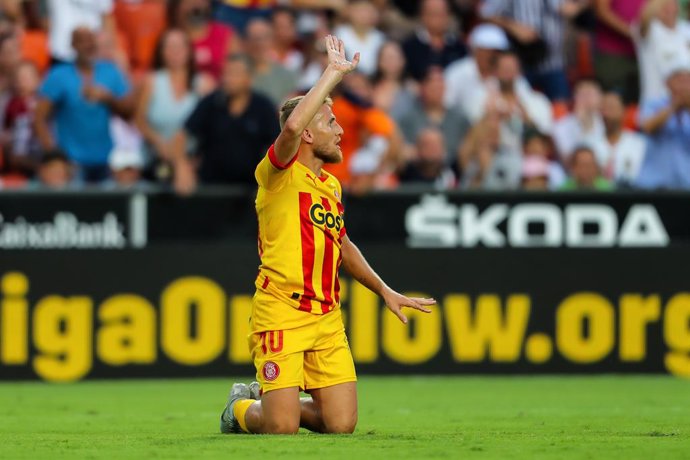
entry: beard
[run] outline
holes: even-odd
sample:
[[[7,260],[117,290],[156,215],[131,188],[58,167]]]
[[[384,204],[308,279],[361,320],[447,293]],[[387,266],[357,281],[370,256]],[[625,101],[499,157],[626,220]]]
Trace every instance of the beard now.
[[[334,164],[342,162],[343,159],[342,154],[339,149],[329,149],[322,147],[318,147],[313,150],[314,156],[326,164]]]

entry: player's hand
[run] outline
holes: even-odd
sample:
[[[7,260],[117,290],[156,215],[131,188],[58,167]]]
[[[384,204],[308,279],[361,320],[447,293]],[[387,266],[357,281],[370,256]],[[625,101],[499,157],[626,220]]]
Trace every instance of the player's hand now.
[[[332,35],[328,35],[325,39],[325,43],[328,56],[328,66],[343,75],[351,72],[356,69],[360,59],[360,54],[358,51],[354,56],[352,61],[348,61],[345,54],[345,49],[343,41]]]
[[[388,308],[405,324],[409,321],[402,311],[402,308],[412,308],[429,314],[432,311],[427,306],[435,305],[436,301],[432,298],[414,298],[405,296],[392,290],[387,290],[382,296]]]

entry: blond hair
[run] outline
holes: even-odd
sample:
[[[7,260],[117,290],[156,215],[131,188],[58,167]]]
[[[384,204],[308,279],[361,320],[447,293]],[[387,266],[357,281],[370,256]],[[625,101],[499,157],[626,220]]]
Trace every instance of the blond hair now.
[[[283,104],[280,109],[280,114],[279,118],[281,130],[284,127],[288,119],[298,104],[302,101],[305,96],[297,96],[290,99],[286,100]],[[333,102],[331,98],[327,97],[324,101],[325,104],[332,106]]]

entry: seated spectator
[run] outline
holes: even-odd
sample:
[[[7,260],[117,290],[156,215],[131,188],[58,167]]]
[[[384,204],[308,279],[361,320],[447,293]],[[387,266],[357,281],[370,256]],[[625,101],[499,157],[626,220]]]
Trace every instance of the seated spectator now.
[[[472,93],[487,83],[491,78],[495,77],[495,63],[498,51],[505,51],[510,48],[510,44],[503,30],[494,24],[482,24],[473,29],[469,39],[471,55],[453,63],[445,70],[446,86],[445,102],[448,107],[453,107],[465,114],[471,111],[467,104],[473,99]]]
[[[558,189],[566,179],[566,175],[560,163],[554,160],[552,141],[547,135],[543,134],[536,130],[532,129],[526,131],[523,137],[523,154],[522,158],[523,166],[523,185],[524,187],[525,171],[534,171],[529,168],[535,168],[539,165],[546,164],[546,169],[547,187],[552,190]],[[524,162],[530,162],[525,166]]]
[[[532,86],[541,90],[553,101],[562,101],[568,99],[570,92],[565,70],[564,54],[565,36],[565,20],[576,16],[588,6],[588,2],[580,2],[576,0],[522,0],[518,1],[500,0],[485,0],[481,7],[481,14],[485,19],[502,27],[513,40],[518,50],[524,50],[522,55],[526,70],[526,75]],[[524,57],[529,54],[539,55],[540,51],[534,52],[534,48],[543,49],[544,53],[543,57],[530,59],[530,63]]]
[[[412,109],[415,101],[415,88],[407,80],[405,72],[405,58],[399,43],[392,41],[388,41],[381,47],[377,61],[377,70],[374,77],[373,105],[389,114],[392,118],[397,119]]]
[[[78,28],[86,28],[96,31],[102,30],[114,37],[115,33],[115,23],[113,15],[113,0],[81,0],[77,2],[60,0],[47,0],[47,5],[49,21],[49,43],[51,55],[54,62],[64,63],[73,62],[77,56],[73,47],[73,32]]]
[[[16,70],[21,62],[21,56],[19,52],[19,44],[16,35],[0,35],[0,117],[4,117],[7,105],[12,96],[13,84],[16,74]],[[0,118],[0,126],[4,126],[4,119]]]
[[[612,183],[602,176],[601,171],[594,152],[591,148],[584,146],[576,148],[569,156],[569,168],[570,176],[561,187],[560,189],[564,191],[611,191],[614,187]]]
[[[273,10],[271,17],[271,22],[274,35],[274,60],[287,69],[294,73],[298,73],[302,71],[305,61],[305,57],[302,51],[297,31],[295,14],[290,8],[280,7]]]
[[[496,110],[491,110],[477,123],[472,127],[461,148],[459,156],[459,167],[462,172],[461,187],[467,189],[480,188],[490,190],[513,190],[519,188],[521,181],[521,168],[522,160],[521,149],[512,147],[500,142],[501,120],[501,114]]]
[[[328,62],[328,58],[324,40],[315,40],[309,48],[305,55],[306,62],[304,68],[299,77],[297,85],[297,89],[299,93],[306,93],[314,86],[325,69]]]
[[[347,58],[351,60],[355,52],[359,52],[361,57],[357,70],[370,77],[375,73],[377,65],[376,59],[381,47],[385,42],[385,36],[376,28],[379,18],[379,14],[374,5],[368,0],[351,0],[345,13],[348,23],[335,27],[334,34],[343,41],[348,54]]]
[[[493,113],[499,115],[500,125],[500,141],[502,146],[513,152],[520,152],[522,148],[522,138],[526,128],[534,128],[543,133],[551,132],[553,121],[552,108],[545,96],[533,90],[522,76],[518,57],[512,52],[501,52],[497,58],[496,65],[496,78],[490,80],[485,86],[479,87],[473,92],[471,102],[468,106],[470,110],[470,122],[476,122],[488,114]]]
[[[204,89],[202,84],[195,71],[193,50],[189,39],[180,29],[170,29],[163,34],[157,47],[154,59],[155,72],[146,79],[139,100],[136,115],[136,124],[144,139],[143,152],[143,159],[146,168],[156,179],[165,180],[170,170],[167,166],[173,159],[175,134],[182,128],[185,122],[196,106]],[[188,144],[185,150],[190,154],[192,145]]]
[[[274,38],[270,23],[262,19],[253,19],[246,27],[246,50],[252,64],[253,89],[269,98],[277,108],[297,89],[297,75],[283,67],[274,60],[275,50],[273,46]]]
[[[97,47],[96,34],[88,28],[77,28],[73,34],[73,45],[77,54],[76,63],[64,64],[53,68],[47,76],[39,93],[41,98],[37,107],[35,117],[35,129],[43,150],[52,150],[58,145],[79,168],[80,177],[87,182],[98,182],[106,178],[109,172],[107,162],[108,156],[113,147],[113,143],[110,131],[110,118],[114,114],[127,119],[133,111],[133,102],[127,79],[113,63],[96,59]],[[49,127],[50,117],[55,121],[57,137],[55,138]]]
[[[193,165],[186,154],[187,136],[193,136],[196,142],[196,152],[199,164],[198,171],[199,180],[206,184],[242,184],[255,186],[254,170],[280,132],[276,109],[271,101],[252,90],[251,64],[246,55],[232,55],[226,62],[220,88],[201,100],[185,124],[185,129],[178,133],[173,144],[176,148],[174,153],[176,189],[181,193],[188,193],[192,191],[196,183]]]
[[[422,131],[426,128],[433,127],[437,128],[442,132],[445,145],[444,151],[447,153],[446,164],[453,164],[456,160],[462,142],[470,128],[469,122],[465,116],[454,108],[446,108],[444,104],[445,82],[442,69],[432,66],[428,71],[426,76],[420,85],[420,93],[413,107],[401,116],[397,121],[401,131],[409,144],[414,144]]]
[[[192,41],[195,55],[196,68],[198,72],[210,75],[217,81],[221,78],[225,59],[229,55],[239,51],[241,47],[239,38],[232,28],[217,21],[213,21],[210,0],[171,0],[168,4],[168,23],[169,27],[182,29],[188,34]]]
[[[641,101],[645,103],[662,97],[668,94],[666,83],[662,72],[676,61],[690,59],[690,24],[687,20],[678,18],[678,0],[648,0],[643,10],[639,28],[636,32],[636,39],[638,59],[640,70],[642,90]]]
[[[620,91],[626,104],[637,103],[640,91],[639,73],[634,44],[632,38],[631,26],[639,21],[641,12],[646,0],[595,0],[594,7],[597,19],[594,41],[595,54],[594,58],[595,72],[605,89]]]
[[[147,186],[142,177],[142,173],[144,166],[144,160],[139,152],[134,150],[120,149],[115,149],[110,155],[109,160],[109,164],[111,171],[111,179],[104,184],[105,188],[112,189],[128,189],[143,188]]]
[[[624,124],[625,116],[625,107],[621,95],[616,92],[608,92],[603,96],[602,111],[602,117],[605,128],[606,139],[604,144],[603,169],[606,178],[615,182],[618,187],[630,187],[636,180],[645,157],[646,145],[645,137],[636,132],[626,129]]]
[[[534,191],[546,191],[550,189],[549,170],[549,161],[544,157],[536,155],[530,155],[523,158],[522,165],[521,188],[525,190]]]
[[[664,73],[670,95],[644,103],[640,112],[640,126],[648,136],[648,146],[636,185],[651,189],[663,188],[676,189],[690,189],[690,61],[679,60],[670,64]]]
[[[328,165],[324,168],[338,178],[342,185],[355,193],[363,193],[372,187],[387,155],[398,150],[401,141],[397,133],[394,121],[384,112],[374,107],[371,102],[373,89],[370,81],[362,73],[354,72],[347,75],[343,81],[341,94],[334,98],[333,112],[344,131],[340,145],[344,162]]]
[[[403,168],[399,174],[401,184],[416,184],[429,185],[438,190],[448,190],[456,187],[456,178],[454,172],[448,165],[446,147],[442,132],[438,128],[428,127],[419,131],[416,140],[415,156]]]
[[[445,68],[453,62],[460,59],[466,55],[466,49],[456,32],[452,28],[451,16],[447,0],[420,0],[419,5],[419,17],[421,25],[417,31],[403,42],[403,49],[405,54],[408,74],[416,80],[422,80],[430,66],[439,66]]]
[[[68,157],[61,150],[56,149],[44,152],[39,161],[35,182],[31,184],[31,188],[63,189],[73,185],[74,173],[73,166]]]
[[[409,16],[402,12],[394,0],[372,0],[371,2],[380,14],[379,28],[389,40],[401,42],[413,33],[417,25],[413,16],[417,11],[413,11]],[[411,2],[403,2],[413,6]]]
[[[572,113],[555,122],[553,129],[553,137],[560,158],[566,161],[568,156],[576,146],[584,144],[593,148],[597,154],[601,164],[604,164],[600,147],[604,141],[605,129],[601,114],[602,94],[601,87],[597,81],[589,79],[583,79],[576,83],[574,91],[574,104]]]
[[[40,146],[34,132],[33,126],[34,114],[38,100],[37,92],[40,84],[40,77],[34,63],[24,62],[17,67],[15,75],[14,94],[7,105],[4,116],[4,129],[6,134],[5,147],[10,172],[18,173],[26,177],[32,177],[36,170],[41,151]]]

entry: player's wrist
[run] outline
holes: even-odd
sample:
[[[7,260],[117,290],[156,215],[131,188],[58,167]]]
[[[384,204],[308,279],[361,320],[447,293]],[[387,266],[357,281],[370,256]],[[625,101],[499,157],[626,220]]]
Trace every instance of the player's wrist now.
[[[333,64],[328,64],[328,65],[324,71],[324,76],[332,78],[337,79],[338,83],[341,80],[346,73],[345,71],[337,67]]]

